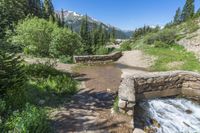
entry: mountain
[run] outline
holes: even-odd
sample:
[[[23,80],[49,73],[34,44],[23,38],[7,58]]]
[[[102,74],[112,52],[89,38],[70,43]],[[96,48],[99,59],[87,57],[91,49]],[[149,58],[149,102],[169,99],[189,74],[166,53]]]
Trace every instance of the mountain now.
[[[112,31],[113,27],[115,28],[116,32],[116,38],[119,39],[127,39],[131,37],[133,32],[131,31],[125,31],[111,25],[107,24],[104,23],[93,18],[89,16],[88,15],[89,27],[92,28],[94,24],[100,25],[102,24],[105,29],[110,32]],[[82,18],[84,17],[84,15],[77,13],[73,11],[71,11],[65,10],[64,12],[65,24],[69,26],[70,27],[72,27],[75,32],[79,32],[80,30]],[[60,17],[61,15],[61,11],[57,11],[57,13]]]

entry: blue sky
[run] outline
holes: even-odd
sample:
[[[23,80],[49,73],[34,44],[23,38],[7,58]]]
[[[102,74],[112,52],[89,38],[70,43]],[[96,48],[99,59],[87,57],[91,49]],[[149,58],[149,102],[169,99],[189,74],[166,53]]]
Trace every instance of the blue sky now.
[[[83,14],[87,14],[92,17],[103,22],[120,28],[126,30],[132,30],[138,27],[140,27],[144,25],[163,25],[172,20],[176,10],[179,7],[183,7],[185,0],[53,0],[54,6],[56,10],[60,10],[62,8],[68,10],[76,11],[77,12]],[[200,7],[200,0],[196,0],[196,9]]]

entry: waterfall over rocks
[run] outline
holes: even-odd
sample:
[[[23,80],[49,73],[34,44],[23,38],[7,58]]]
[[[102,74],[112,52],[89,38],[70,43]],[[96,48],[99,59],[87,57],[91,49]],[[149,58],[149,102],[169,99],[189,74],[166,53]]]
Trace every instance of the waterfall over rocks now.
[[[147,126],[148,126],[156,132],[159,133],[199,133],[200,131],[200,105],[189,100],[188,100],[181,98],[179,99],[160,99],[150,100],[142,102],[139,103],[139,107],[142,108],[143,112],[140,119],[144,119]]]

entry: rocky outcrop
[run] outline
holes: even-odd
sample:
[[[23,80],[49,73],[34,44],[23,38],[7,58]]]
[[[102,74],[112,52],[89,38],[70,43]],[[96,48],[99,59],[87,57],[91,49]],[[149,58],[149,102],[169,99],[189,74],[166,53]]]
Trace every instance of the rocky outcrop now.
[[[200,98],[200,75],[199,73],[184,71],[175,71],[171,72],[149,73],[137,75],[125,77],[122,81],[120,86],[118,96],[119,94],[119,111],[123,113],[125,113],[129,115],[134,115],[134,107],[136,103],[137,102],[141,100],[148,99],[166,97],[181,95],[192,98]]]
[[[119,59],[122,55],[122,52],[117,52],[107,55],[93,55],[79,56],[74,56],[74,62],[77,63],[89,63],[104,62],[115,61]]]

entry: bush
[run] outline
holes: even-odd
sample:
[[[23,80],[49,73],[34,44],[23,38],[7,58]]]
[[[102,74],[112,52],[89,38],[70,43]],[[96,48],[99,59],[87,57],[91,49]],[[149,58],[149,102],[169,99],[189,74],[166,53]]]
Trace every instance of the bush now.
[[[55,57],[59,57],[61,55],[67,56],[71,56],[71,58],[74,54],[78,54],[80,52],[81,44],[81,39],[76,33],[72,33],[69,29],[63,28],[64,29],[58,28],[56,28],[52,33],[52,38],[50,51],[53,56]]]
[[[154,47],[159,48],[167,48],[171,46],[172,45],[169,45],[163,42],[159,41],[155,41],[154,43]]]
[[[168,29],[166,29],[159,32],[155,33],[153,33],[148,35],[145,41],[147,44],[153,44],[157,41],[162,42],[167,44],[171,44],[175,43],[176,37],[176,32],[174,30]]]
[[[97,56],[98,55],[102,55],[109,54],[109,49],[104,46],[100,46],[96,51]]]
[[[6,129],[6,132],[25,133],[47,133],[51,132],[50,125],[48,119],[47,114],[44,110],[37,108],[36,107],[29,104],[27,104],[25,108],[22,112],[13,112],[13,115],[7,120],[5,124],[5,127],[4,132]]]
[[[188,20],[186,23],[187,31],[188,29],[189,33],[191,33],[197,31],[199,28],[199,26],[197,22],[193,20]]]
[[[128,41],[124,42],[120,47],[120,49],[123,51],[128,51],[132,50],[131,45],[132,44]]]
[[[54,29],[58,28],[57,25],[49,21],[43,20],[45,19],[40,19],[36,17],[30,19],[28,18],[24,20],[16,26],[16,31],[15,29],[16,34],[11,39],[12,43],[15,44],[19,45],[23,48],[24,48],[27,54],[31,54],[39,56],[49,56],[49,49],[52,38],[52,33]]]
[[[32,18],[28,18],[23,21],[16,26],[15,35],[13,35],[10,39],[12,43],[21,46],[26,54],[31,54],[36,56],[49,57],[49,56],[58,57],[59,55],[63,55],[68,56],[66,55],[72,56],[79,49],[81,44],[81,40],[79,36],[75,33],[73,33],[69,30],[65,28],[59,28],[58,25],[50,21],[48,21],[44,19],[40,19],[36,17]]]

